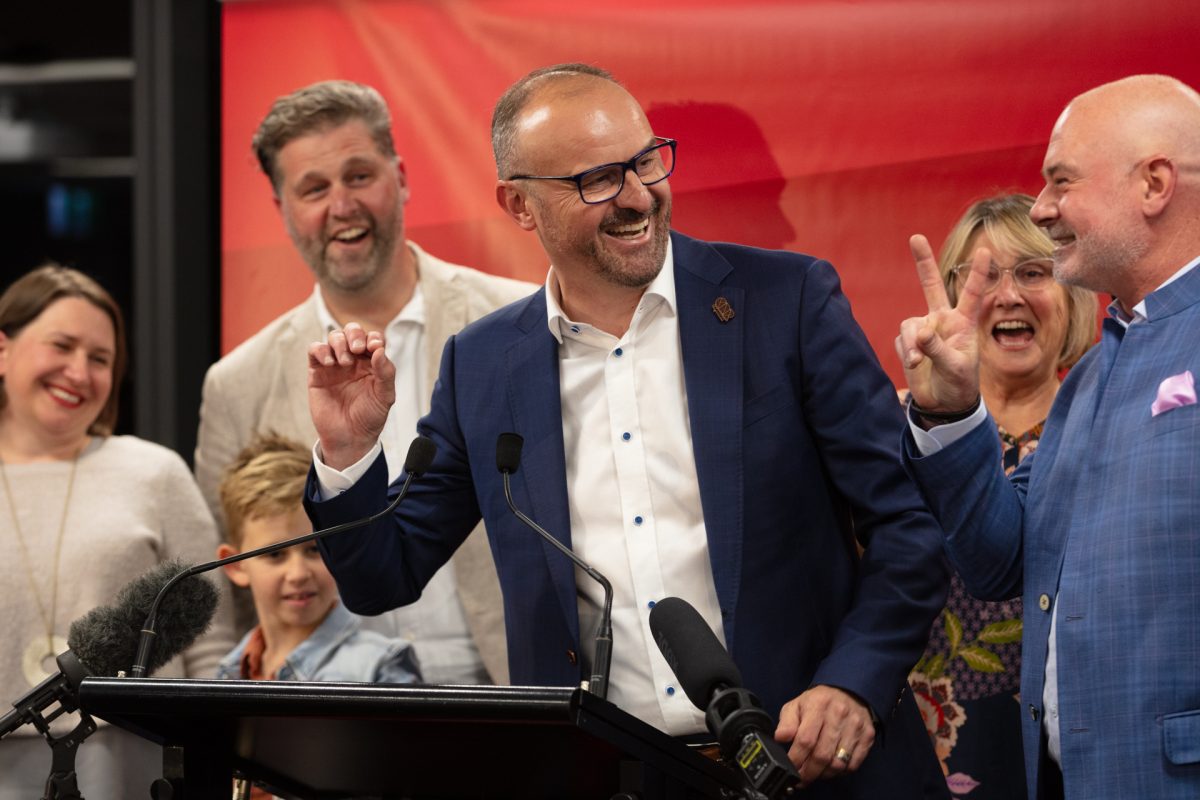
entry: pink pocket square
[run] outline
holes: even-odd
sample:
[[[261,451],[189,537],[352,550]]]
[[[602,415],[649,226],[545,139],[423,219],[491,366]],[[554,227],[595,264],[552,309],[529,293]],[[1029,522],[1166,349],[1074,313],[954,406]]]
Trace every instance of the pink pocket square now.
[[[1152,417],[1173,409],[1188,405],[1196,404],[1197,400],[1194,378],[1190,370],[1164,379],[1159,386],[1157,396],[1151,407]]]

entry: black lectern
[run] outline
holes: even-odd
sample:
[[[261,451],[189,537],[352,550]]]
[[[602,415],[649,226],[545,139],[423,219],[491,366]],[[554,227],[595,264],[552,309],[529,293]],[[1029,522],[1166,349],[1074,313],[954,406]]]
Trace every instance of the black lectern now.
[[[540,800],[686,800],[739,795],[739,779],[732,771],[581,689],[548,687],[407,686],[368,684],[105,678],[88,678],[80,686],[80,705],[90,713],[163,745],[165,775],[173,782],[176,798],[229,798],[233,772],[265,783],[278,795],[306,800],[369,797],[440,800],[458,798]]]

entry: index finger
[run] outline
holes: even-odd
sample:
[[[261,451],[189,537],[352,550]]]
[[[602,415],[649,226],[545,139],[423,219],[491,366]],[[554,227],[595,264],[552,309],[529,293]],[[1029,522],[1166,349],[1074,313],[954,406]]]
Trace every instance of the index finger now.
[[[937,263],[927,239],[923,235],[917,234],[909,238],[910,250],[916,264],[918,278],[928,306],[929,313],[950,309],[948,297]]]
[[[971,260],[971,268],[968,277],[959,293],[956,309],[972,323],[977,325],[983,304],[983,289],[991,263],[991,252],[986,248],[981,247],[976,249]]]

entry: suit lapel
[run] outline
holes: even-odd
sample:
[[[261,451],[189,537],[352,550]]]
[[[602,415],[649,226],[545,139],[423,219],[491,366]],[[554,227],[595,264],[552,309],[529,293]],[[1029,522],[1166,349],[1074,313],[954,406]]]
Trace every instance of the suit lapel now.
[[[676,292],[688,409],[711,564],[720,607],[725,613],[726,644],[732,646],[732,619],[739,588],[743,534],[743,510],[742,451],[744,296],[742,289],[722,283],[734,268],[708,245],[673,233]],[[733,311],[733,317],[723,323],[713,305],[723,299]]]
[[[506,353],[507,391],[516,432],[524,438],[520,470],[513,480],[514,501],[535,521],[566,546],[571,545],[559,378],[558,343],[547,329],[544,288],[529,301],[517,324],[524,335]],[[541,546],[564,616],[573,635],[578,638],[578,614],[574,565],[548,542],[542,541]],[[527,535],[538,536],[532,530]]]

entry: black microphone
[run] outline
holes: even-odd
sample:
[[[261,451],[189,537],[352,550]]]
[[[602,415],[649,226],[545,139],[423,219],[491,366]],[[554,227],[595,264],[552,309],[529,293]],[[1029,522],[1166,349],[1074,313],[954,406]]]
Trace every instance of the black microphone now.
[[[71,624],[67,640],[69,649],[57,657],[60,672],[49,677],[12,704],[14,708],[0,720],[0,738],[25,724],[32,723],[43,733],[47,733],[49,723],[64,713],[78,709],[77,691],[82,680],[91,676],[115,676],[130,665],[137,649],[139,632],[146,608],[157,594],[184,566],[174,560],[161,564],[124,587],[118,595],[114,607],[104,606],[92,610]],[[206,579],[192,578],[183,583],[176,599],[163,607],[165,633],[159,655],[149,666],[151,671],[156,670],[192,643],[209,626],[217,606],[219,593]],[[41,713],[57,702],[59,706],[45,716]]]
[[[165,599],[180,582],[199,574],[239,561],[285,549],[333,534],[367,525],[392,512],[406,496],[413,480],[426,472],[432,463],[437,449],[433,441],[423,436],[419,436],[411,442],[404,464],[407,475],[400,491],[392,502],[380,511],[367,517],[340,524],[315,532],[253,550],[242,552],[226,558],[200,564],[179,571],[155,593],[146,613],[137,619],[145,621],[140,626],[140,637],[130,676],[137,678],[144,677],[154,663],[160,664],[169,658],[151,657],[156,634],[157,618]],[[164,639],[162,650],[169,652],[168,639]]]
[[[717,737],[723,759],[732,766],[736,766],[751,789],[769,798],[790,795],[800,784],[799,774],[781,746],[773,738],[774,723],[755,696],[743,687],[740,672],[719,640],[698,612],[684,600],[669,596],[657,602],[649,615],[649,625],[662,654],[676,676],[689,700],[699,709],[704,710],[707,727]]]
[[[509,508],[526,525],[534,530],[566,556],[583,571],[600,584],[604,591],[604,603],[595,639],[595,653],[592,672],[586,688],[600,698],[606,698],[612,653],[612,613],[613,591],[608,580],[516,507],[511,494],[510,476],[518,470],[524,438],[515,433],[501,433],[498,439],[496,455],[498,469],[502,473],[505,495]]]

